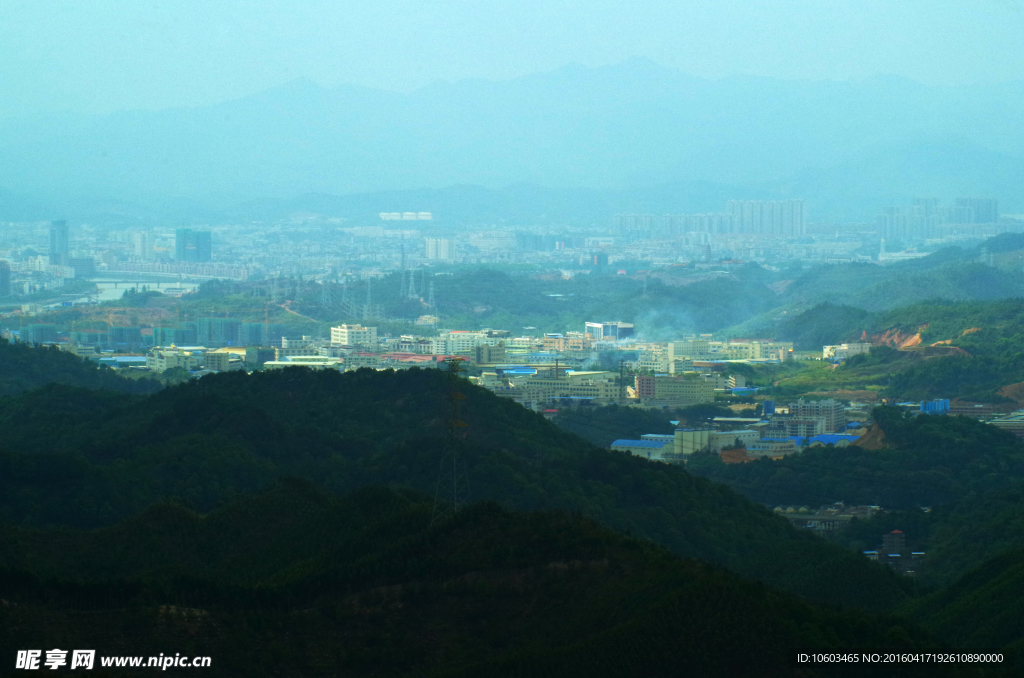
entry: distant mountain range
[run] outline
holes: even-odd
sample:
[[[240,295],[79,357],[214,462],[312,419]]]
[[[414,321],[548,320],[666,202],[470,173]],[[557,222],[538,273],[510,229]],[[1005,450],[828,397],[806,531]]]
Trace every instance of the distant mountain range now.
[[[812,218],[864,219],[888,202],[926,195],[947,198],[971,194],[1001,198],[1005,211],[1024,211],[1019,189],[1024,172],[1024,83],[934,88],[898,78],[874,78],[856,82],[814,82],[742,77],[703,81],[637,58],[614,66],[591,68],[575,66],[503,82],[476,80],[434,84],[407,95],[349,86],[325,88],[300,80],[241,99],[201,108],[122,112],[101,116],[66,114],[2,121],[0,140],[0,219],[98,215],[125,219],[264,218],[296,210],[365,219],[380,211],[432,211],[445,219],[603,219],[618,211],[720,211],[728,198],[808,198]]]

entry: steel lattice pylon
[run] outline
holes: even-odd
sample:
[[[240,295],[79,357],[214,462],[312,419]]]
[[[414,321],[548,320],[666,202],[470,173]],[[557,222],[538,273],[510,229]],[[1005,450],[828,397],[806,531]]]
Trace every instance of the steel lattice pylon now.
[[[462,446],[466,425],[461,418],[461,401],[467,397],[458,390],[463,358],[452,358],[445,361],[447,368],[447,379],[446,398],[448,409],[445,425],[446,431],[445,441],[441,459],[431,523],[432,525],[454,515],[468,500],[468,474]]]

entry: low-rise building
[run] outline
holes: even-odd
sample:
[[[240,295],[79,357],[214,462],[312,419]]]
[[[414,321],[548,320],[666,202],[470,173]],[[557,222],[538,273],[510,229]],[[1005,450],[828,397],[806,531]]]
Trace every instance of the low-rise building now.
[[[795,453],[797,451],[797,447],[794,441],[789,439],[780,439],[764,438],[747,445],[747,454],[752,457],[780,457]]]
[[[822,358],[826,360],[837,359],[844,359],[856,355],[869,353],[872,343],[842,343],[844,344],[829,346],[823,346]]]
[[[637,375],[634,380],[634,386],[637,398],[644,404],[685,406],[714,402],[714,384],[702,378],[697,373],[688,373],[674,376],[668,375]]]
[[[281,369],[289,367],[306,367],[312,369],[333,369],[341,371],[345,371],[346,365],[344,359],[319,356],[295,356],[282,360],[278,360],[266,362],[263,367],[267,370],[277,369]]]
[[[732,360],[752,360],[756,361],[775,360],[783,362],[791,359],[793,354],[793,343],[761,340],[732,340],[723,344],[719,350],[723,357]]]
[[[281,347],[287,349],[307,348],[311,347],[315,348],[321,343],[317,340],[314,340],[310,335],[304,335],[299,339],[290,339],[286,337],[281,337]]]
[[[280,361],[293,357],[316,356],[320,355],[320,348],[314,345],[306,346],[295,346],[275,348],[275,360]]]
[[[245,348],[245,356],[244,360],[245,366],[249,369],[256,369],[262,366],[267,362],[276,360],[276,350],[271,347],[263,347],[251,346]]]
[[[202,367],[204,359],[205,347],[184,347],[180,348],[174,347],[155,347],[148,352],[146,358],[146,366],[150,371],[159,372],[178,367],[191,371]]]
[[[799,417],[788,414],[775,414],[770,417],[768,425],[765,430],[766,437],[773,438],[802,437],[811,437],[825,433],[825,420],[820,417]]]
[[[635,440],[621,439],[613,442],[610,446],[613,451],[623,451],[633,455],[656,461],[669,462],[674,462],[678,460],[674,455],[674,448],[673,443],[667,441],[645,440]]]
[[[221,350],[207,351],[203,357],[203,369],[219,372],[241,369],[244,367],[244,355],[236,355],[236,351]]]
[[[506,356],[505,346],[503,341],[499,341],[496,345],[483,344],[475,347],[473,356],[475,364],[492,364],[505,362]]]
[[[345,371],[360,369],[364,367],[375,368],[380,367],[382,359],[379,354],[359,353],[352,353],[344,358]]]
[[[358,324],[351,325],[343,323],[340,327],[331,327],[331,344],[335,346],[353,346],[376,347],[377,343],[377,327],[365,327]]]
[[[748,430],[713,431],[709,436],[709,447],[712,452],[721,452],[723,449],[741,447],[746,447],[760,439],[760,434],[758,431],[746,429]]]
[[[992,420],[988,423],[996,427],[1010,432],[1019,438],[1024,438],[1024,410],[1018,410],[1010,414]]]
[[[742,430],[720,431],[703,428],[688,428],[686,429],[676,429],[674,436],[674,446],[676,455],[683,457],[702,452],[719,453],[724,449],[746,447],[759,440],[760,435],[757,431],[748,429]]]
[[[534,374],[524,371],[511,372],[503,370],[501,375],[495,373],[493,377],[487,372],[480,382],[499,395],[511,398],[529,408],[536,409],[556,400],[569,399],[587,399],[594,403],[605,404],[616,400],[619,396],[619,389],[615,382],[615,373],[599,371],[573,371],[562,368],[537,369]]]
[[[814,417],[823,419],[824,429],[821,433],[830,433],[841,432],[845,429],[846,419],[845,407],[842,403],[831,398],[819,400],[806,400],[802,398],[795,403],[789,403],[789,413],[795,417],[802,418]]]
[[[694,454],[708,451],[709,447],[709,441],[712,430],[704,428],[688,428],[675,430],[675,452],[684,457]]]

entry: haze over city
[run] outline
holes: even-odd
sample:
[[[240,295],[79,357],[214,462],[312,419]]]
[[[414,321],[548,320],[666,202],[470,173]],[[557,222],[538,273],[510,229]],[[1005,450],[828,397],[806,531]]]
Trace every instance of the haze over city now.
[[[1024,664],[1024,352],[1024,5],[1014,0],[619,2],[394,1],[390,2],[0,2],[0,667],[0,671],[97,670],[112,676],[152,675],[154,668],[214,676],[866,676],[1007,676]]]

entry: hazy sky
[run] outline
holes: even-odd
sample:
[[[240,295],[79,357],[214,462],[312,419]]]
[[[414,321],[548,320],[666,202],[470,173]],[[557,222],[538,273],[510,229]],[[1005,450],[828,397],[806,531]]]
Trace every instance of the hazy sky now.
[[[301,77],[327,86],[350,83],[406,92],[434,81],[470,78],[505,79],[575,63],[598,66],[641,55],[694,76],[711,77],[745,74],[817,79],[857,79],[877,74],[899,75],[929,83],[953,84],[1024,79],[1024,10],[1020,0],[451,0],[286,0],[177,0],[161,2],[97,0],[0,0],[0,114],[63,110],[104,112],[121,109],[203,105],[241,96]]]

